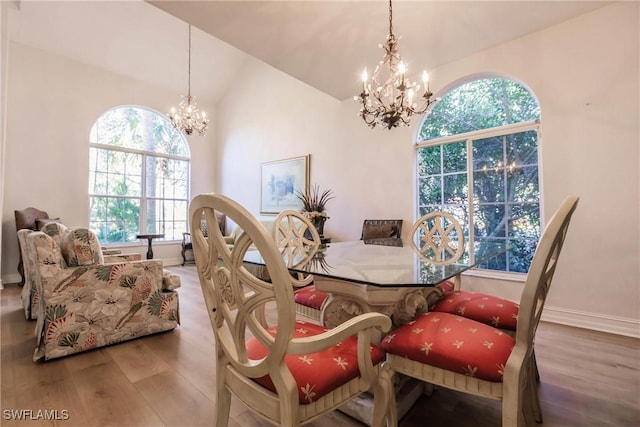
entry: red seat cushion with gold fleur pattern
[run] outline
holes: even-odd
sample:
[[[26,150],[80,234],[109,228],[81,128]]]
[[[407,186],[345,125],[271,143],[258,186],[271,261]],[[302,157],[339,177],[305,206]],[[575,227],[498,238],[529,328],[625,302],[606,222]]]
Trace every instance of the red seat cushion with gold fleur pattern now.
[[[322,305],[327,298],[328,298],[329,294],[318,290],[312,285],[296,290],[294,294],[295,300],[296,303],[319,310],[322,308]]]
[[[512,330],[516,330],[519,305],[514,302],[483,293],[478,293],[466,291],[445,292],[445,296],[430,310],[436,312],[444,312],[454,314],[478,321],[501,329]]]
[[[513,338],[501,330],[473,320],[447,313],[428,312],[419,316],[413,321],[389,333],[382,341],[382,348],[388,353],[408,358],[408,359],[458,373],[493,382],[501,382],[505,365],[515,343]]]
[[[360,375],[357,359],[357,337],[353,336],[326,350],[319,352],[300,355],[285,355],[285,361],[298,386],[299,403],[304,404],[311,403]],[[314,336],[328,330],[322,326],[297,320],[294,334],[295,338]],[[267,356],[267,349],[253,337],[247,344],[247,354],[250,359],[257,360]],[[385,354],[379,347],[372,345],[371,350],[373,364],[376,365],[384,360]],[[269,376],[254,379],[254,381],[275,393],[275,388]],[[269,333],[275,336],[276,326],[269,328]]]

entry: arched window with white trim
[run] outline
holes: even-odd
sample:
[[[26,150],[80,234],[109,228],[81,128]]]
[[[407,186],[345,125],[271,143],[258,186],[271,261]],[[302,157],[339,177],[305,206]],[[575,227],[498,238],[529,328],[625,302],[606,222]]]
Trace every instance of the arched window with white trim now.
[[[434,210],[443,210],[455,216],[464,225],[468,258],[480,259],[488,243],[497,243],[512,248],[509,252],[482,265],[483,269],[522,273],[527,273],[540,235],[541,225],[541,201],[539,167],[539,137],[540,109],[537,100],[525,86],[518,82],[498,77],[490,77],[470,81],[454,88],[444,95],[424,117],[419,129],[416,143],[417,155],[417,217]]]
[[[98,118],[90,132],[89,190],[90,204],[90,229],[95,232],[102,244],[135,242],[137,233],[161,233],[165,235],[164,240],[179,240],[187,227],[188,208],[190,188],[190,154],[187,142],[164,115],[147,108],[136,106],[120,106],[107,111]]]

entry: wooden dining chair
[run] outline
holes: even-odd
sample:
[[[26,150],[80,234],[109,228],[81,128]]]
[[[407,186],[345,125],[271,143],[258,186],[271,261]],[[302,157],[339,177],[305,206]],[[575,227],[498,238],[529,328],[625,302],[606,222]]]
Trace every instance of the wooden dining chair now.
[[[361,240],[384,239],[400,239],[401,237],[403,219],[364,219],[362,229]]]
[[[414,223],[410,232],[410,245],[421,257],[436,265],[446,265],[458,261],[464,252],[465,246],[465,240],[462,227],[455,217],[448,213],[441,211],[425,214]]]
[[[258,415],[273,424],[283,426],[299,426],[330,412],[368,390],[374,394],[373,426],[397,425],[390,374],[384,365],[385,354],[373,342],[392,327],[390,319],[379,313],[369,313],[358,316],[330,330],[315,324],[296,320],[291,276],[271,234],[244,208],[224,195],[205,194],[194,197],[190,205],[191,230],[197,270],[215,339],[216,365],[216,427],[228,426],[232,394]],[[220,230],[215,226],[215,212],[223,212],[243,230],[233,247],[228,247]],[[269,281],[257,276],[245,267],[244,258],[248,250],[257,250],[264,261],[269,277]],[[198,220],[204,213],[210,234],[205,238],[198,224]],[[267,303],[273,316],[263,316]]]
[[[321,243],[321,239],[317,230],[309,220],[298,211],[290,210],[284,210],[274,219],[273,233],[277,246],[285,261],[287,267],[293,267],[302,268],[310,262],[317,253]],[[329,296],[327,292],[318,291],[313,283],[313,275],[298,273],[298,280],[293,282],[296,289],[294,295],[296,306],[296,312],[320,324],[322,308]]]
[[[548,223],[538,244],[523,290],[515,338],[494,327],[458,315],[441,312],[429,312],[419,316],[414,321],[395,330],[383,339],[382,346],[387,352],[387,359],[394,371],[431,384],[502,401],[502,426],[508,427],[529,425],[533,418],[538,423],[543,422],[537,390],[533,352],[534,338],[572,215],[578,203],[578,197],[568,197]]]
[[[516,322],[519,306],[516,302],[511,301],[488,294],[461,290],[461,275],[457,276],[438,284],[434,290],[435,304],[428,309],[432,311],[452,313],[509,331],[515,332]],[[465,239],[462,227],[455,217],[448,213],[439,211],[426,214],[415,222],[411,231],[412,239],[411,244],[415,251],[423,258],[436,265],[446,265],[458,261],[464,252],[465,246]]]

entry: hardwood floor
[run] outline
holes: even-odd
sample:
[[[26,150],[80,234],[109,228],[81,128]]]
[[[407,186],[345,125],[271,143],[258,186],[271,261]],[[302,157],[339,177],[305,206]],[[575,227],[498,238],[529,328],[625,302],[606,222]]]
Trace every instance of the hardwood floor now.
[[[204,426],[213,424],[215,395],[213,337],[194,266],[168,268],[181,275],[180,302],[181,325],[175,330],[100,349],[42,363],[32,363],[35,322],[25,320],[20,299],[20,287],[8,284],[1,292],[1,360],[0,371],[1,393],[1,426],[163,426]],[[536,350],[541,377],[540,390],[545,427],[586,426],[640,427],[640,340],[557,325],[542,323],[537,333]],[[400,422],[401,427],[425,426],[501,426],[500,402],[470,396],[439,388],[429,397],[423,396]],[[232,406],[230,426],[247,427],[267,425],[236,400]],[[39,420],[19,421],[10,419],[10,410],[31,410],[34,419],[40,410],[57,410],[58,418],[69,418],[55,421]],[[335,412],[308,425],[338,427],[362,425],[345,415]]]

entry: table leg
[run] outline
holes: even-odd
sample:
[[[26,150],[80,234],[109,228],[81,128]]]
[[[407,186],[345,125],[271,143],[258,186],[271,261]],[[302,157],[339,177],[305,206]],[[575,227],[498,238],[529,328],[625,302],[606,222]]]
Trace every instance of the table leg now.
[[[147,259],[153,259],[152,242],[152,238],[147,238],[148,242],[148,250],[146,256]]]

